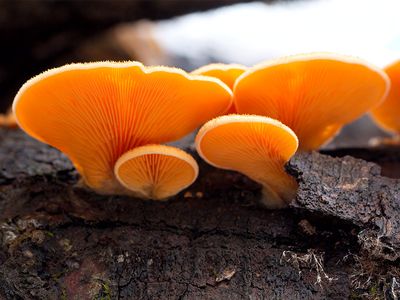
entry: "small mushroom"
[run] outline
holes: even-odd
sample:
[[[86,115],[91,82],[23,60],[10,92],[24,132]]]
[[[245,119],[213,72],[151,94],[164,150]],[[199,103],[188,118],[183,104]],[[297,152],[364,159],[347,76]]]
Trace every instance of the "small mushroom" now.
[[[380,69],[371,65],[360,59],[341,55],[326,53],[317,53],[292,56],[269,61],[256,66],[243,73],[237,80],[233,89],[234,97],[234,104],[238,113],[264,115],[278,120],[291,128],[296,134],[300,142],[299,149],[308,150],[316,149],[333,138],[343,125],[349,123],[379,104],[385,97],[389,89],[390,83],[387,75]]]
[[[263,189],[263,204],[269,208],[283,208],[296,196],[297,184],[295,180],[285,172],[284,165],[296,152],[298,145],[298,139],[292,130],[278,121],[264,116],[246,115],[227,115],[213,119],[205,124],[198,133],[195,140],[196,148],[200,156],[208,163],[219,168],[241,172],[262,185]]]
[[[114,175],[114,165],[120,156],[133,148],[149,144],[156,144],[168,142],[181,138],[208,120],[222,114],[231,106],[232,96],[228,87],[219,80],[207,76],[190,75],[179,69],[164,67],[146,67],[137,62],[98,62],[82,64],[72,64],[44,72],[25,83],[14,98],[13,109],[19,126],[33,137],[58,149],[69,157],[81,175],[85,184],[99,193],[108,194],[113,193],[124,194],[126,190],[119,184]]]
[[[117,161],[114,169],[115,175],[119,182],[126,188],[134,193],[137,197],[158,200],[167,198],[176,194],[193,183],[197,177],[198,173],[198,166],[193,157],[178,148],[162,145],[146,145],[131,150],[122,155]]]
[[[0,114],[0,127],[4,127],[13,128],[17,127],[17,126],[16,122],[15,117],[11,109],[5,114]]]
[[[210,76],[219,79],[227,85],[232,90],[236,80],[236,79],[246,71],[248,67],[238,64],[229,64],[215,63],[213,64],[205,65],[191,72],[192,74]],[[232,104],[231,108],[227,112],[227,114],[232,114],[236,112],[234,105]]]
[[[391,87],[389,92],[384,102],[380,105],[371,111],[371,115],[373,119],[379,126],[388,131],[396,134],[398,139],[400,135],[400,60],[388,66],[385,70],[389,77],[391,81]]]

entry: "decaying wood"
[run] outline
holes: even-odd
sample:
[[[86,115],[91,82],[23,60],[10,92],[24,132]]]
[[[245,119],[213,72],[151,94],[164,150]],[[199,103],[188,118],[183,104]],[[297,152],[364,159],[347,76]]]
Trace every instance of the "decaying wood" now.
[[[78,176],[67,159],[56,150],[32,140],[18,130],[0,129],[0,299],[259,299],[343,299],[380,291],[393,298],[398,291],[396,284],[399,280],[394,254],[386,249],[368,248],[362,237],[374,237],[384,234],[379,240],[386,247],[398,247],[398,223],[392,217],[399,209],[399,196],[398,180],[380,176],[378,166],[351,158],[338,159],[316,153],[296,157],[289,166],[292,173],[296,173],[300,182],[299,196],[292,208],[279,211],[263,210],[257,204],[261,187],[239,174],[215,169],[200,162],[200,178],[193,186],[167,202],[143,201],[127,197],[99,196],[78,186]]]
[[[381,169],[378,165],[348,156],[340,158],[334,158],[316,153],[301,154],[292,159],[289,166],[300,182],[300,186],[296,200],[292,203],[292,207],[300,207],[312,212],[328,216],[333,216],[349,222],[362,228],[358,235],[359,242],[368,253],[377,257],[394,261],[400,258],[400,180],[381,176]]]

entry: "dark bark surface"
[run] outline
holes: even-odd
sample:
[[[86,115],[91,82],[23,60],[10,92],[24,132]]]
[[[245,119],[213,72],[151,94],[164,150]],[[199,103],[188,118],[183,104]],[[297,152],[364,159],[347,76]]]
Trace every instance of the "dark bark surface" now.
[[[78,186],[78,176],[67,159],[56,150],[32,140],[20,131],[0,129],[0,299],[291,299],[344,299],[378,295],[393,299],[397,298],[399,276],[396,258],[399,245],[399,181],[381,176],[376,165],[348,157],[341,159],[315,153],[294,158],[289,165],[290,172],[296,175],[300,183],[299,195],[291,208],[279,211],[264,210],[256,204],[260,195],[260,187],[239,174],[214,169],[200,162],[201,173],[196,183],[187,190],[166,202],[143,201],[127,197],[99,196]]]
[[[292,207],[298,207],[329,216],[334,216],[364,228],[358,235],[359,242],[366,251],[378,258],[386,259],[394,261],[400,258],[400,180],[381,176],[381,169],[378,165],[348,156],[341,158],[327,157],[317,153],[297,155],[290,163],[289,167],[299,180],[300,186],[296,200],[292,203]],[[382,149],[377,151],[382,154]]]

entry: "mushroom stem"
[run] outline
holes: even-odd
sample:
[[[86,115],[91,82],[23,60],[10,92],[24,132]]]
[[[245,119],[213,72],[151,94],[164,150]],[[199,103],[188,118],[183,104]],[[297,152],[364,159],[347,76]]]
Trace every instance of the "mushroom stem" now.
[[[296,196],[298,185],[294,178],[286,174],[284,174],[280,181],[272,184],[263,184],[261,202],[263,206],[269,209],[278,209],[285,208]]]

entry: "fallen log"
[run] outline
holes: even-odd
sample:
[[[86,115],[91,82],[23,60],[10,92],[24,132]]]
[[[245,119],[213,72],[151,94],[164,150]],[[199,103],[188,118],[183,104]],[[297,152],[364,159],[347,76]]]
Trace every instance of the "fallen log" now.
[[[362,228],[358,235],[358,239],[364,250],[378,259],[386,259],[394,261],[400,258],[400,180],[381,176],[381,169],[378,165],[348,156],[340,158],[334,158],[314,152],[310,154],[300,154],[290,161],[289,168],[301,184],[296,199],[290,206],[297,207],[323,215],[336,217],[349,222]]]
[[[194,185],[167,202],[143,201],[121,196],[100,196],[79,186],[77,174],[68,160],[56,150],[33,140],[18,130],[0,129],[0,299],[226,299],[340,299],[382,295],[396,299],[399,295],[400,272],[395,250],[399,247],[399,224],[394,214],[399,214],[399,180],[381,176],[377,165],[349,157],[335,158],[317,153],[298,155],[287,167],[300,183],[299,195],[288,210],[269,211],[259,207],[260,187],[240,174],[215,169],[200,161],[200,177]],[[378,240],[381,247],[369,247]]]

